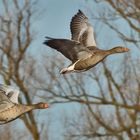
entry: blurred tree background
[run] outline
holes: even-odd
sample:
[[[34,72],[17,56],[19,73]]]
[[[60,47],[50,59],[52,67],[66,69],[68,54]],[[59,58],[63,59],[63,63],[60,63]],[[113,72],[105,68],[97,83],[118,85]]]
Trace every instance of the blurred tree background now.
[[[17,0],[2,0],[2,9],[0,13],[0,67],[1,69],[0,74],[2,82],[13,85],[19,88],[21,92],[20,101],[22,103],[30,103],[38,101],[46,101],[50,103],[50,107],[49,111],[38,111],[27,114],[14,122],[1,126],[0,137],[1,140],[25,140],[29,139],[38,140],[54,140],[57,132],[49,129],[52,124],[55,120],[50,119],[52,114],[57,119],[58,113],[61,117],[61,120],[56,121],[60,121],[62,132],[61,136],[55,138],[62,140],[113,140],[140,140],[140,105],[140,66],[139,64],[140,60],[139,56],[140,50],[140,4],[138,0],[104,0],[86,1],[85,11],[90,15],[89,18],[92,23],[96,26],[95,30],[97,43],[100,48],[107,49],[113,47],[111,42],[113,38],[117,45],[122,45],[131,49],[128,54],[111,56],[101,64],[87,72],[82,73],[63,75],[65,76],[59,75],[59,71],[67,62],[62,55],[57,52],[46,47],[41,49],[45,51],[41,51],[38,45],[38,52],[34,53],[31,47],[32,44],[38,35],[32,25],[39,17],[44,18],[39,13],[41,9],[37,4],[42,1],[28,0],[19,1]],[[60,126],[54,125],[51,129],[60,129]],[[55,110],[51,111],[54,106]],[[43,36],[48,35],[47,32]],[[95,12],[95,5],[97,11]],[[51,15],[48,10],[48,14]],[[61,107],[66,109],[60,109]]]

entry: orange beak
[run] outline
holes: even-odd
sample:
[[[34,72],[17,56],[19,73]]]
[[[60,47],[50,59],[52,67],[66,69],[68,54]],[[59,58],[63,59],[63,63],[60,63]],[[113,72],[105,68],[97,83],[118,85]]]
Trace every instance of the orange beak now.
[[[49,106],[46,102],[44,105],[45,108],[49,108]]]
[[[124,48],[124,51],[127,52],[130,50],[128,48]]]

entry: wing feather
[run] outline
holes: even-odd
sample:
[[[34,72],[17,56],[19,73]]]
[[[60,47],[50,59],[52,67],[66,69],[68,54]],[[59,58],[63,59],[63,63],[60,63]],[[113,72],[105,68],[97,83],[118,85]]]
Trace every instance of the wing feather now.
[[[60,52],[66,57],[72,61],[73,62],[74,62],[85,57],[84,54],[88,55],[89,54],[90,56],[90,50],[82,45],[78,42],[66,39],[55,39],[49,38],[43,43],[46,45],[47,45],[52,48],[55,49]],[[82,53],[84,55],[81,55],[81,51]]]
[[[13,106],[14,105],[6,95],[4,91],[0,90],[0,112],[1,112]]]
[[[94,32],[93,28],[89,22],[88,19],[80,9],[77,14],[72,18],[70,25],[71,32],[72,36],[72,40],[78,41],[82,44],[87,47],[89,46],[93,46],[96,47],[96,43],[94,37]]]
[[[0,90],[4,92],[5,92],[5,93],[10,100],[11,101],[14,103],[17,103],[18,105],[18,102],[19,90],[11,86],[6,85],[2,84],[0,84]]]

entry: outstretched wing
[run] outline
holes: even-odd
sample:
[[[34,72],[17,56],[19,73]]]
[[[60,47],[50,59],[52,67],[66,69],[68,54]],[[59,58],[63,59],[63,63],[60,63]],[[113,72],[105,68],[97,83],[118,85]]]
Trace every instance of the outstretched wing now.
[[[66,57],[72,61],[73,62],[74,62],[80,59],[84,58],[89,55],[91,55],[91,54],[88,48],[85,47],[78,42],[66,39],[55,39],[48,37],[47,37],[48,39],[43,43],[46,45],[47,45],[52,48],[55,49],[60,52]]]
[[[7,96],[10,100],[11,101],[14,103],[17,103],[18,105],[18,102],[19,90],[11,86],[3,85],[5,84],[0,84],[0,91],[3,91]]]
[[[71,21],[70,26],[72,36],[72,40],[78,41],[79,42],[85,46],[87,47],[90,46],[96,47],[96,44],[94,36],[94,32],[93,28],[89,22],[88,19],[80,9],[76,15],[75,14]]]
[[[4,91],[0,90],[0,112],[1,112],[13,106],[14,105],[7,96]]]

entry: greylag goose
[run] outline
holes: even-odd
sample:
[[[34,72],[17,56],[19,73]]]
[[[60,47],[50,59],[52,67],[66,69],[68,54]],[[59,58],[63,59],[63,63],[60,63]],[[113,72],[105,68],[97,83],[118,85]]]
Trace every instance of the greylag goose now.
[[[61,53],[70,60],[72,61],[72,65],[71,63],[67,68],[63,68],[60,72],[62,74],[68,73],[71,72],[80,72],[88,70],[96,65],[104,59],[109,55],[117,53],[122,53],[127,52],[130,50],[129,49],[124,47],[118,46],[109,50],[102,50],[98,48],[97,47],[94,37],[94,32],[93,28],[89,22],[87,17],[85,15],[80,9],[77,14],[73,16],[71,21],[70,26],[72,36],[71,40],[67,39],[56,39],[48,37],[47,38],[46,36],[47,40],[45,40],[44,44],[54,49],[55,49]]]
[[[16,89],[10,86],[5,85],[1,84],[0,85],[0,125],[3,124],[7,123],[16,119],[22,115],[23,114],[35,109],[44,109],[48,108],[48,104],[46,103],[42,103],[27,105],[19,104],[18,101],[19,90]]]

